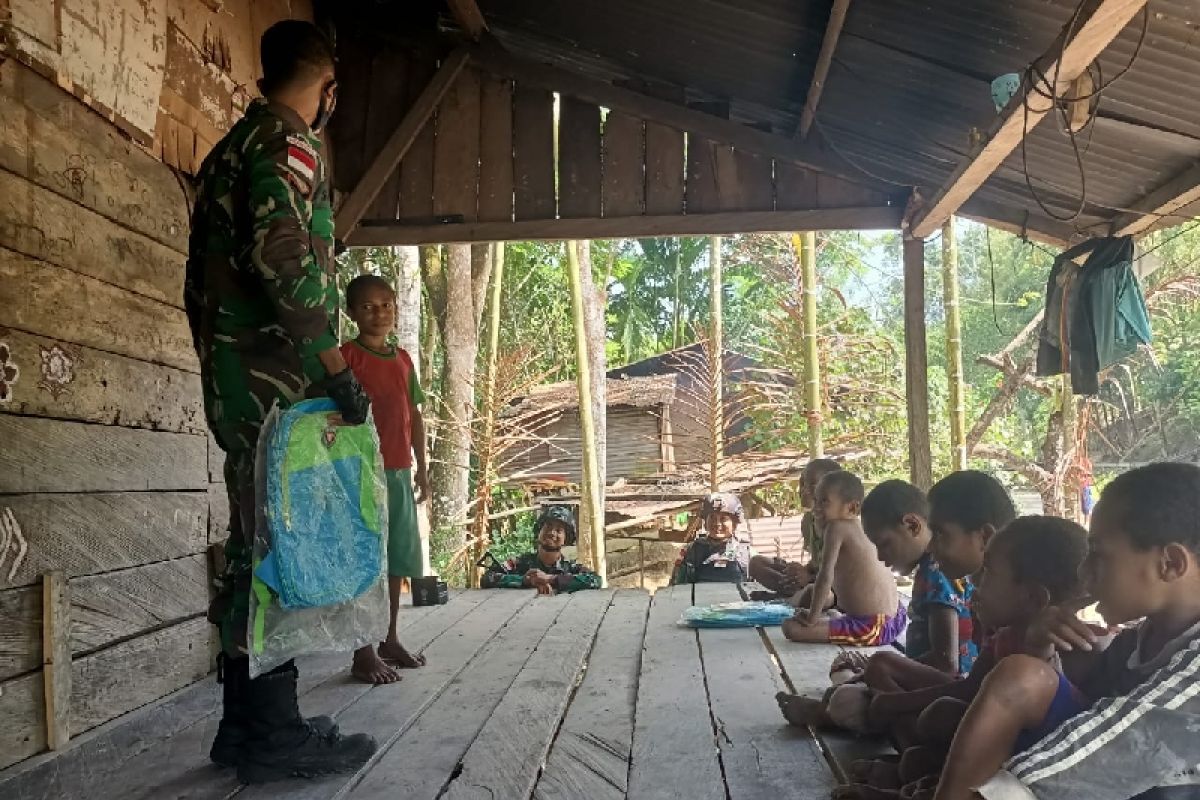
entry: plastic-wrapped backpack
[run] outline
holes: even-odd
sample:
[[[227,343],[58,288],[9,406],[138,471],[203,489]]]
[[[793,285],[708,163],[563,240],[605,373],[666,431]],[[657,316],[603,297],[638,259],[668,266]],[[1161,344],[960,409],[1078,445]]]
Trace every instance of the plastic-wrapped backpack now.
[[[249,637],[253,675],[301,654],[352,649],[373,640],[388,617],[384,571],[387,523],[387,494],[375,425],[335,426],[328,419],[338,409],[330,399],[305,400],[285,410],[272,410],[260,436],[257,465],[257,518]]]
[[[750,601],[736,601],[704,606],[693,606],[684,610],[679,621],[681,625],[699,628],[729,628],[778,625],[795,614],[795,608],[785,604]]]

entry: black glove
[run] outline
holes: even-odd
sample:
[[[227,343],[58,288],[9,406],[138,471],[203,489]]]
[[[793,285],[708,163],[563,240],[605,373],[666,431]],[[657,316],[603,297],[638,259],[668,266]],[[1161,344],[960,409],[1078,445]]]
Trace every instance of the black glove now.
[[[348,425],[360,425],[367,421],[370,404],[370,400],[352,373],[351,369],[347,368],[340,373],[327,379],[325,383],[326,394],[336,403],[343,419]]]

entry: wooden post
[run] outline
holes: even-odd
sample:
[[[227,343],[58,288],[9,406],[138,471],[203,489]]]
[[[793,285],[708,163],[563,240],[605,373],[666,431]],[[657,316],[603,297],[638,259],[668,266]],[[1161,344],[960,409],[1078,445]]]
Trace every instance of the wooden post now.
[[[580,262],[576,241],[567,241],[568,275],[571,294],[576,350],[578,399],[583,457],[583,485],[581,493],[581,509],[587,509],[587,515],[593,522],[590,540],[592,568],[601,579],[602,587],[607,585],[604,531],[604,513],[596,440],[596,433],[592,410],[589,352],[585,326],[585,314]]]
[[[715,236],[710,238],[711,314],[711,347],[716,356],[713,365],[713,402],[711,418],[712,430],[712,450],[710,468],[710,491],[715,492],[720,491],[721,481],[721,469],[724,459],[724,430],[725,426],[724,387],[723,308],[723,283],[721,253],[721,237]]]
[[[645,589],[645,573],[644,550],[644,540],[638,538],[639,564],[639,586],[641,589]]]
[[[810,458],[820,458],[824,457],[822,427],[822,406],[817,315],[816,276],[816,234],[810,231],[802,235],[793,234],[793,246],[800,254],[803,303],[802,331],[803,335],[803,359],[805,390],[804,395],[808,434]]]
[[[950,217],[942,228],[943,286],[944,305],[946,318],[946,352],[948,383],[951,449],[951,465],[954,470],[967,469],[967,459],[965,438],[964,383],[959,286],[958,253],[954,218]]]
[[[471,588],[479,588],[480,574],[476,565],[485,553],[490,509],[491,477],[496,455],[495,427],[496,413],[496,390],[503,282],[504,258],[504,243],[492,243],[493,251],[492,278],[489,317],[488,357],[482,404],[484,415],[482,435],[483,452],[480,453],[479,496],[473,528],[473,557],[467,574]]]
[[[925,491],[932,487],[932,459],[930,445],[928,399],[928,371],[924,287],[924,239],[906,238],[903,243],[905,359],[910,477],[913,484]]]
[[[44,675],[47,745],[50,750],[62,749],[69,741],[70,703],[72,684],[72,671],[70,641],[70,596],[68,580],[64,571],[56,570],[43,574],[43,671]]]

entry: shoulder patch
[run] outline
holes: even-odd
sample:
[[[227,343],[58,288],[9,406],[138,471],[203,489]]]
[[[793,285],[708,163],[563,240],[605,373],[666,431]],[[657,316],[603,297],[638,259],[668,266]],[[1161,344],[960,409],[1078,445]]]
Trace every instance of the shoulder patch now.
[[[311,193],[317,166],[317,156],[315,151],[309,143],[300,135],[292,134],[287,136],[287,165],[290,173],[289,177],[298,190],[307,195]]]

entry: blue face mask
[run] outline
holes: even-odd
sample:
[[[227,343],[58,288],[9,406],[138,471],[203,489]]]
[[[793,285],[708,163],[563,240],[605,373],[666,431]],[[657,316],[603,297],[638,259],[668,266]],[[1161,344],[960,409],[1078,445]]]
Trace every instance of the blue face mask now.
[[[322,87],[322,93],[316,117],[312,125],[312,130],[316,133],[320,133],[328,123],[336,106],[337,92],[337,81],[330,81]]]

